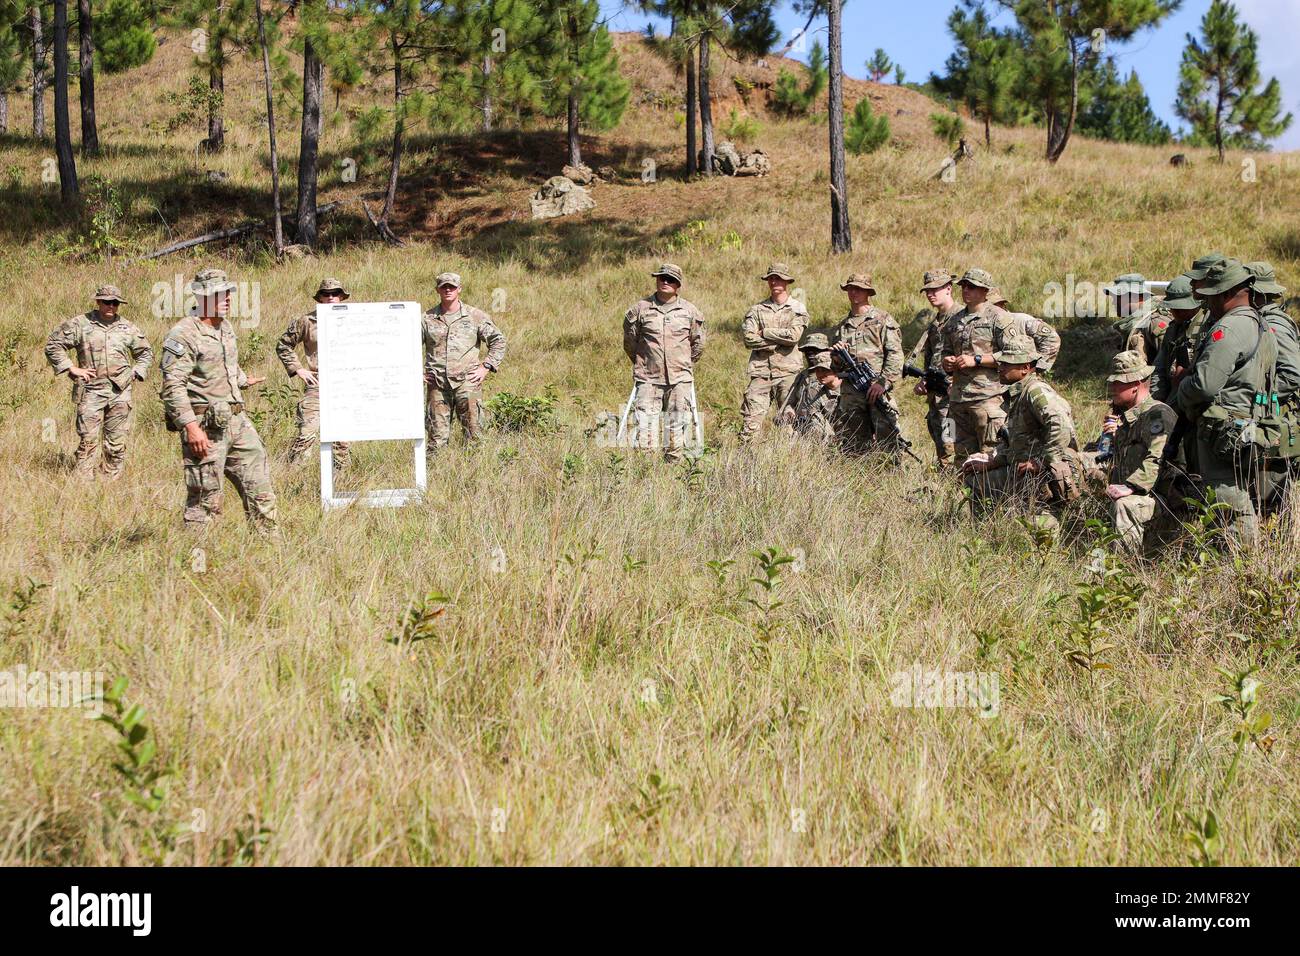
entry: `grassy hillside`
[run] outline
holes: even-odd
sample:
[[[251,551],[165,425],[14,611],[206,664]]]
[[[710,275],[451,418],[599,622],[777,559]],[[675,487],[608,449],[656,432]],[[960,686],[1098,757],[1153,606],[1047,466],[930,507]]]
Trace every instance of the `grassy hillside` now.
[[[1075,587],[1094,584],[1094,534],[1077,526],[1056,545],[1036,544],[1008,517],[975,526],[950,483],[911,463],[894,473],[774,440],[741,450],[734,441],[746,359],[738,328],[746,307],[766,294],[757,273],[773,257],[792,262],[818,323],[838,321],[846,272],[872,271],[884,306],[906,322],[924,305],[916,280],[926,267],[989,268],[1021,310],[1040,311],[1049,283],[1098,282],[1131,270],[1167,278],[1206,250],[1273,260],[1284,283],[1300,286],[1300,159],[1258,155],[1255,181],[1193,149],[1190,168],[1170,168],[1167,151],[1075,140],[1057,167],[1042,162],[1040,131],[999,129],[950,184],[933,178],[947,149],[927,132],[931,102],[905,89],[855,84],[891,114],[898,142],[848,164],[855,253],[830,257],[823,125],[768,116],[757,81],[747,106],[725,72],[716,85],[763,124],[756,141],[774,160],[769,178],[683,182],[671,75],[630,36],[620,40],[635,104],[618,130],[583,142],[591,165],[614,164],[628,180],[596,187],[593,213],[539,224],[528,219],[527,195],[562,163],[559,130],[447,137],[419,130],[404,168],[397,229],[405,248],[377,244],[355,205],[328,224],[320,256],[275,265],[263,239],[145,262],[88,255],[39,173],[50,148],[15,134],[5,138],[0,226],[0,583],[7,601],[0,669],[95,670],[126,679],[171,776],[157,812],[127,802],[109,728],[69,710],[0,710],[0,863],[1007,863],[1176,864],[1189,859],[1188,820],[1213,807],[1223,828],[1222,862],[1295,865],[1300,859],[1295,736],[1299,720],[1294,526],[1276,522],[1261,554],[1125,567],[1103,595],[1137,607],[1098,624],[1109,668],[1085,672],[1065,656],[1081,648]],[[464,275],[466,300],[493,310],[511,345],[487,393],[559,394],[555,433],[499,433],[436,459],[427,503],[403,510],[319,513],[315,466],[293,470],[280,463],[293,431],[293,397],[270,347],[323,274],[340,275],[359,300],[434,299],[433,276],[447,269]],[[198,543],[179,527],[183,487],[177,442],[162,426],[157,370],[136,392],[136,428],[123,481],[86,487],[68,477],[75,437],[66,381],[52,379],[39,352],[49,328],[85,307],[97,281],[116,281],[157,349],[172,318],[150,314],[152,288],[210,263],[257,285],[259,322],[240,331],[245,367],[271,379],[251,402],[274,462],[284,542],[266,544],[246,530],[231,490],[222,522]],[[118,229],[129,254],[268,212],[262,93],[253,64],[238,61],[227,80],[229,151],[196,156],[197,127],[166,133],[163,93],[185,87],[190,53],[173,38],[141,71],[98,80],[104,157],[78,166],[115,184],[126,214]],[[628,393],[619,321],[662,257],[680,262],[711,332],[697,384],[713,449],[694,471],[598,445],[589,430]],[[350,114],[383,94],[358,89],[329,123],[321,202],[375,194],[384,176],[384,147],[361,145]],[[893,704],[898,675],[912,670],[999,675],[998,713]],[[1071,334],[1056,383],[1073,403],[1082,436],[1095,434],[1104,408],[1096,335]],[[1254,663],[1273,740],[1248,745],[1230,782],[1238,721],[1212,697]],[[349,487],[384,487],[406,480],[409,451],[362,445]],[[436,590],[447,598],[428,641],[388,644],[408,606]],[[799,558],[779,576],[771,616],[754,608],[757,551],[771,546]],[[924,457],[921,399],[902,395],[907,428]],[[288,115],[280,129],[290,197],[297,138]],[[11,97],[11,130],[29,128],[24,104]],[[661,168],[652,186],[636,178],[646,156]],[[357,183],[340,181],[341,159],[357,161]]]

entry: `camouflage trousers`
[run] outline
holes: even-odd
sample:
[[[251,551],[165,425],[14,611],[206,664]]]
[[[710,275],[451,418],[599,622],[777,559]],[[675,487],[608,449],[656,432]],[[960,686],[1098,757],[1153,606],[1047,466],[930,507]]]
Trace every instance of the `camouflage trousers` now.
[[[115,391],[111,383],[104,381],[91,384],[74,386],[74,399],[76,403],[76,429],[80,440],[75,455],[74,475],[84,478],[93,478],[98,462],[100,473],[106,478],[115,480],[123,471],[127,441],[131,426],[132,397],[130,386],[119,392]]]
[[[320,424],[320,393],[319,386],[307,386],[297,407],[296,422],[298,430],[297,435],[290,447],[287,457],[288,463],[296,463],[309,453],[319,440]],[[332,460],[335,468],[345,468],[350,461],[350,447],[347,443],[337,442],[332,444]]]
[[[742,426],[740,441],[745,442],[753,439],[761,429],[770,408],[774,405],[778,408],[784,403],[798,375],[797,371],[781,376],[758,375],[752,376],[743,397],[741,406]]]
[[[903,437],[900,428],[898,408],[888,394],[883,395],[873,404],[868,403],[867,394],[846,386],[841,393],[838,406],[840,443],[846,454],[859,455],[875,451],[891,452],[896,458],[899,453],[899,440]]]
[[[449,444],[451,432],[451,422],[453,414],[461,423],[467,440],[474,441],[480,436],[483,417],[481,387],[473,387],[464,379],[441,382],[436,381],[427,385],[426,428],[430,452]]]
[[[1002,395],[965,402],[953,402],[948,404],[947,415],[952,422],[954,454],[954,462],[959,468],[970,455],[983,451],[991,454],[998,443],[998,433],[1006,419],[1005,403]]]
[[[193,458],[182,440],[182,447],[187,494],[184,518],[186,527],[202,530],[221,513],[223,500],[222,475],[229,479],[240,495],[246,515],[262,533],[274,531],[277,523],[277,507],[269,476],[269,465],[265,448],[253,424],[244,413],[231,416],[229,426],[223,430],[212,428],[205,430],[212,447],[203,459]]]
[[[690,401],[691,381],[672,385],[647,382],[636,382],[633,406],[636,447],[648,450],[663,447],[665,461],[676,462],[684,458],[688,432],[692,423],[692,411]]]
[[[1123,546],[1134,553],[1141,553],[1147,526],[1157,514],[1158,499],[1153,495],[1133,494],[1109,501],[1112,524]]]
[[[1215,436],[1212,430],[1199,425],[1196,434],[1196,457],[1204,490],[1214,492],[1215,501],[1228,505],[1228,511],[1221,516],[1230,538],[1244,544],[1253,542],[1258,535],[1258,518],[1261,502],[1267,501],[1272,493],[1276,477],[1259,454],[1238,454],[1229,459],[1222,456],[1214,450]]]
[[[948,414],[948,396],[927,395],[928,410],[926,416],[927,431],[935,447],[938,464],[945,466],[951,464],[954,457],[954,429]]]
[[[1079,497],[1082,484],[1081,464],[1077,461],[1072,463],[1062,463],[1035,474],[1017,475],[1015,465],[1008,465],[983,472],[971,472],[966,479],[966,485],[971,491],[972,514],[977,518],[985,517],[998,505],[1017,505],[1027,510],[1034,525],[1045,530],[1052,530],[1058,527],[1060,514],[1068,504]]]

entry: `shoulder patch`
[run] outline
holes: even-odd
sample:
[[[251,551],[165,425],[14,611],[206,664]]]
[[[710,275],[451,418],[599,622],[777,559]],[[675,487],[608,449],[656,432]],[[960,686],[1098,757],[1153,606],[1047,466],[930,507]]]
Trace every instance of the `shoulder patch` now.
[[[166,351],[178,356],[184,354],[184,346],[180,341],[169,336],[164,342],[162,348]]]
[[[1159,418],[1155,418],[1150,425],[1150,433],[1154,436],[1158,436],[1164,432],[1164,422]]]
[[[1220,328],[1213,331],[1211,339],[1216,342],[1224,338],[1225,333],[1224,330]]]

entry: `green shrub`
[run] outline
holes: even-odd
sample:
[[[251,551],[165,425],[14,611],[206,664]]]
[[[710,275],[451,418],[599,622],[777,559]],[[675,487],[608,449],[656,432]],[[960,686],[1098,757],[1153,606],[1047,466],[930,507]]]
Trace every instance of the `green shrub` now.
[[[858,155],[874,152],[888,141],[890,134],[888,118],[883,115],[876,116],[873,112],[868,98],[863,97],[857,104],[848,118],[845,133],[845,147],[851,153]]]

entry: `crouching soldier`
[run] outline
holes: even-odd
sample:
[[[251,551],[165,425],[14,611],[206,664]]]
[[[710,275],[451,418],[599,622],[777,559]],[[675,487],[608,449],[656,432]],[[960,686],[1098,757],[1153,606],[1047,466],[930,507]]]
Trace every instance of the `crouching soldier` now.
[[[259,434],[244,410],[242,389],[261,383],[264,378],[249,378],[239,365],[236,335],[226,317],[230,307],[230,294],[236,287],[221,270],[204,269],[188,286],[196,298],[196,312],[172,326],[163,344],[161,363],[163,378],[162,400],[169,429],[182,432],[182,447],[187,495],[183,521],[189,529],[204,530],[222,510],[222,475],[229,479],[240,494],[246,515],[261,533],[275,533],[278,508],[269,477],[267,454]]]
[[[975,453],[962,464],[972,493],[972,509],[977,518],[987,513],[991,506],[1000,501],[1018,500],[1028,508],[1038,528],[1055,531],[1061,509],[1079,496],[1082,483],[1081,464],[1074,424],[1068,403],[1036,373],[1041,356],[1028,339],[1011,338],[995,356],[1000,382],[1009,387],[1006,432],[990,455]]]
[[[811,333],[799,348],[807,359],[808,367],[798,375],[778,413],[778,426],[784,431],[823,444],[829,444],[835,440],[841,384],[827,336],[823,333]]]
[[[276,344],[276,352],[288,376],[304,380],[305,388],[297,409],[297,422],[298,432],[288,452],[287,461],[292,464],[298,461],[318,442],[320,426],[320,390],[318,366],[318,332],[316,311],[313,309],[294,319]],[[325,304],[342,302],[351,296],[336,278],[324,278],[314,296],[316,303]],[[350,461],[348,443],[335,442],[331,449],[334,468],[345,468]],[[298,345],[302,347],[305,363],[299,360],[297,352]]]
[[[1172,408],[1151,396],[1150,379],[1153,370],[1134,349],[1115,355],[1107,381],[1114,413],[1103,427],[1103,434],[1112,436],[1109,455],[1099,456],[1090,477],[1103,483],[1114,527],[1123,545],[1135,553],[1142,551],[1145,530],[1155,516],[1160,503],[1155,490],[1166,445],[1178,417]]]

